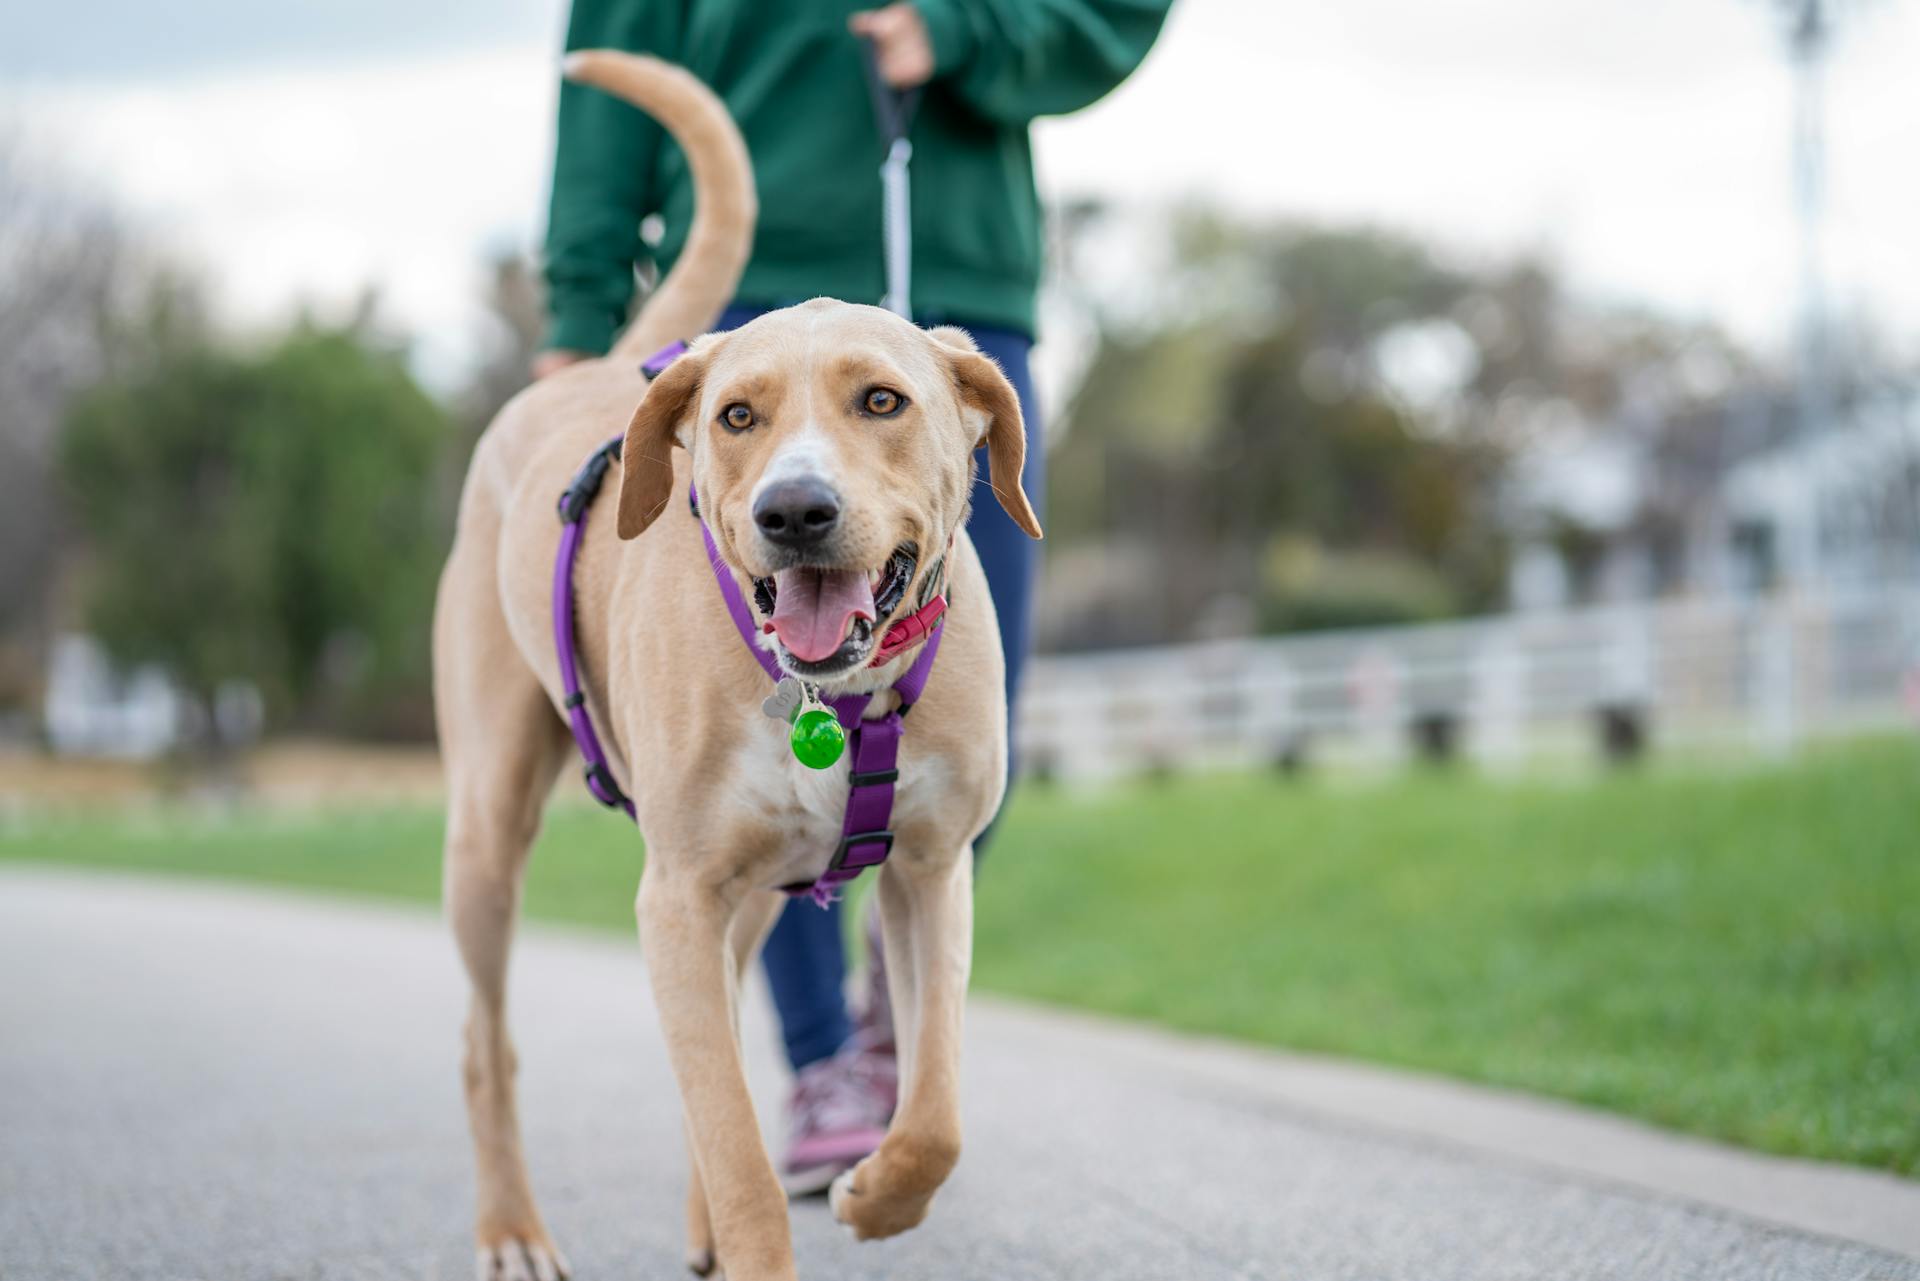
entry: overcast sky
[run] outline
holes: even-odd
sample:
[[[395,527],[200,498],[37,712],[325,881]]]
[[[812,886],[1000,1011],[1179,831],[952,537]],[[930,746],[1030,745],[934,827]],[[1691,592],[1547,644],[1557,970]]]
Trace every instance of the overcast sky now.
[[[1771,6],[1758,0],[1396,0],[1182,0],[1149,64],[1120,91],[1084,114],[1039,126],[1040,178],[1047,193],[1161,201],[1202,193],[1249,211],[1371,221],[1428,235],[1463,254],[1548,250],[1586,291],[1719,319],[1747,338],[1776,349],[1787,333],[1795,271],[1786,161],[1790,98]],[[481,254],[491,246],[535,244],[542,222],[561,7],[555,0],[465,0],[460,6],[368,0],[262,6],[255,0],[191,0],[185,8],[124,0],[71,0],[12,12],[0,51],[0,107],[38,147],[114,197],[167,244],[207,268],[237,319],[275,318],[303,299],[342,299],[377,281],[392,317],[422,335],[427,369],[446,377],[471,347]],[[1860,2],[1835,52],[1830,96],[1832,271],[1837,307],[1870,318],[1904,352],[1920,351],[1920,3]]]

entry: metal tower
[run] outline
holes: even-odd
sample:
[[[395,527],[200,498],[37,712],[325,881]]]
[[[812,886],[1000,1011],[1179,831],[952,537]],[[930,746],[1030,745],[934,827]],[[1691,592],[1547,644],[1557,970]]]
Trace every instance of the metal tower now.
[[[1826,169],[1824,111],[1826,61],[1840,0],[1772,0],[1786,19],[1787,48],[1794,75],[1792,166],[1798,240],[1798,295],[1796,325],[1796,435],[1803,447],[1829,427],[1833,408],[1832,355],[1825,280]],[[1795,519],[1781,530],[1780,567],[1788,583],[1804,584],[1818,565],[1818,513],[1808,492]]]

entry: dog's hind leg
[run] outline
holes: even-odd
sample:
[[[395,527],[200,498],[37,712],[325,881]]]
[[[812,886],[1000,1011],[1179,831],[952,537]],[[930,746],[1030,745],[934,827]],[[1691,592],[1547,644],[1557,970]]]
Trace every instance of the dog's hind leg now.
[[[958,1162],[961,1140],[959,1072],[964,1000],[970,967],[972,918],[971,857],[963,850],[957,859],[918,861],[902,850],[882,871],[878,889],[887,965],[902,1072],[901,1104],[879,1149],[832,1184],[829,1203],[836,1218],[862,1240],[892,1236],[922,1222],[936,1192]]]
[[[538,825],[540,803],[555,778],[564,745],[553,731],[557,721],[543,694],[530,679],[512,729],[465,748],[481,758],[449,766],[449,805],[445,863],[445,903],[472,986],[464,1059],[464,1082],[477,1165],[477,1234],[483,1278],[505,1281],[551,1281],[566,1272],[539,1214],[528,1182],[515,1100],[516,1057],[507,1028],[505,1006],[508,955],[519,904],[523,867]]]
[[[489,580],[459,582],[459,550],[443,584],[436,620],[435,671],[436,702],[448,794],[443,890],[446,908],[472,988],[464,1058],[464,1082],[477,1164],[478,1273],[482,1281],[554,1281],[566,1275],[566,1264],[546,1231],[531,1192],[524,1160],[514,1092],[516,1061],[505,1018],[507,963],[525,863],[565,749],[564,730],[540,686],[512,646]]]

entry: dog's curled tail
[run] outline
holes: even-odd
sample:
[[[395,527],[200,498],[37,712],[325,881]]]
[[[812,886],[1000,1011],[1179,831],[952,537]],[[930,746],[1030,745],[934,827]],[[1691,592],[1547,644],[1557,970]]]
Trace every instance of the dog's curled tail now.
[[[758,202],[748,150],[726,107],[710,89],[688,71],[655,58],[611,50],[585,50],[567,55],[562,70],[570,80],[595,86],[638,107],[659,122],[685,152],[694,187],[694,214],[685,244],[673,266],[614,346],[612,358],[641,360],[668,344],[707,332],[732,296],[750,255]]]

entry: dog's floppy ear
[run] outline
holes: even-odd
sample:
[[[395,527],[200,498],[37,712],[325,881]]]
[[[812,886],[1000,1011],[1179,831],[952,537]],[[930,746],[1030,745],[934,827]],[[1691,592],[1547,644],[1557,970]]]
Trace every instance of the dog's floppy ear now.
[[[709,354],[707,344],[690,347],[650,383],[625,432],[621,461],[621,484],[617,514],[617,535],[624,541],[644,532],[673,499],[672,448],[688,443],[681,434],[695,409]]]
[[[946,348],[964,410],[970,423],[978,423],[981,436],[974,447],[984,443],[988,452],[990,483],[999,502],[1018,527],[1031,537],[1040,540],[1044,533],[1021,484],[1026,448],[1026,436],[1017,393],[996,362],[980,352],[970,334],[956,327],[944,326],[929,331],[931,337]]]

